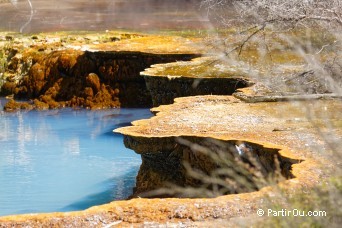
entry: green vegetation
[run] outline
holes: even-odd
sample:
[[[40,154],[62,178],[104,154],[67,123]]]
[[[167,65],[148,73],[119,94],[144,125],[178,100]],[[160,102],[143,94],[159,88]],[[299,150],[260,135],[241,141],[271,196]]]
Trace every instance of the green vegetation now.
[[[342,194],[342,176],[337,176],[335,177],[331,177],[327,182],[301,193],[297,193],[290,196],[282,195],[281,201],[286,203],[279,204],[277,202],[269,204],[272,211],[280,211],[286,209],[286,213],[290,213],[289,216],[270,216],[262,222],[257,225],[257,227],[310,227],[339,227],[342,221],[342,210],[341,208],[342,204],[341,200]],[[311,212],[318,216],[308,216]]]

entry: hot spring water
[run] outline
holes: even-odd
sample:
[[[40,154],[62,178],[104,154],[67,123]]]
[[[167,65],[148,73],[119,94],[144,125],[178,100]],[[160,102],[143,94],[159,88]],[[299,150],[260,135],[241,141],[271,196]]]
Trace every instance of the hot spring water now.
[[[148,109],[115,109],[108,111],[93,111],[64,109],[39,112],[0,113],[0,216],[4,215],[37,212],[68,211],[85,209],[91,206],[105,203],[115,199],[124,199],[132,193],[132,189],[141,161],[140,156],[124,147],[122,136],[113,134],[112,130],[119,126],[125,125],[136,119],[147,118],[151,116]],[[49,31],[72,31],[87,30],[104,31],[108,29],[131,29],[145,31],[159,29],[194,28],[200,28],[207,19],[198,16],[199,2],[195,0],[159,1],[151,0],[134,0],[130,1],[114,0],[83,1],[79,0],[69,1],[46,0],[0,1],[2,12],[0,16],[0,30],[27,33]],[[0,99],[0,110],[5,102]]]
[[[36,112],[0,113],[0,215],[40,212],[65,211],[81,210],[93,206],[128,197],[131,193],[141,161],[140,156],[124,147],[122,136],[114,134],[112,130],[120,126],[128,125],[134,119],[149,118],[151,114],[148,109],[115,109],[104,111],[95,111],[63,109],[50,111]]]

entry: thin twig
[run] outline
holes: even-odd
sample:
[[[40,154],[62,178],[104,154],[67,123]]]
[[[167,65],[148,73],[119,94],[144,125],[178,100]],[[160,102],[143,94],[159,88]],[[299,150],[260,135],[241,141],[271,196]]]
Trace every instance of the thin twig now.
[[[325,48],[330,46],[336,43],[338,41],[335,40],[334,42],[329,44],[323,45],[319,51],[317,52],[316,53],[316,54],[320,54]]]
[[[258,29],[248,36],[242,43],[239,48],[239,55],[238,53],[239,57],[241,53],[243,48],[248,41],[258,33],[263,30],[266,26],[266,24],[263,25]]]
[[[314,74],[314,71],[312,70],[307,70],[309,71],[305,71],[289,79],[284,80],[284,82],[288,82],[295,79],[305,76],[308,74]]]
[[[27,25],[29,25],[33,18],[34,13],[33,6],[30,0],[27,0],[30,7],[30,17],[28,21],[20,28],[20,33],[22,33],[26,26],[27,28]]]
[[[263,25],[252,33],[238,45],[232,49],[227,52],[225,52],[226,57],[227,56],[231,53],[237,50],[239,50],[238,55],[240,56],[242,52],[242,50],[248,41],[256,35],[256,34],[265,29],[266,25],[267,24],[263,24]],[[255,26],[247,30],[246,31],[250,30],[254,28],[257,28],[257,26]]]

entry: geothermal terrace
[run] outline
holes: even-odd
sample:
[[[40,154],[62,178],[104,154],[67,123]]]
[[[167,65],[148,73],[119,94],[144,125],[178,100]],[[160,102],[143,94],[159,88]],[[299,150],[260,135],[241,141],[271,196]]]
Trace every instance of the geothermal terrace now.
[[[267,208],[267,202],[275,199],[280,189],[283,194],[288,195],[311,188],[316,185],[321,178],[328,176],[332,165],[323,154],[329,153],[330,149],[317,130],[316,126],[320,126],[323,132],[331,132],[340,137],[342,136],[341,125],[342,113],[334,111],[342,109],[341,101],[332,94],[322,94],[313,96],[297,93],[295,97],[288,90],[273,90],[265,86],[267,75],[257,79],[241,65],[237,64],[230,67],[222,64],[212,56],[202,56],[204,49],[194,40],[177,37],[139,36],[97,44],[97,40],[88,44],[84,40],[68,43],[59,40],[48,44],[54,38],[38,36],[37,39],[29,40],[31,49],[25,49],[19,44],[12,59],[22,64],[13,65],[13,71],[22,70],[23,63],[27,61],[31,64],[26,75],[19,78],[9,76],[5,84],[8,94],[14,94],[14,98],[28,95],[32,101],[24,103],[13,100],[7,107],[8,111],[23,109],[42,109],[80,106],[93,109],[126,106],[155,107],[150,110],[156,115],[150,119],[134,121],[131,126],[116,129],[115,132],[123,134],[125,145],[141,155],[143,161],[137,179],[133,199],[113,202],[77,212],[19,215],[0,218],[0,227],[27,226],[53,226],[100,227],[119,224],[123,226],[135,225],[186,224],[193,225],[204,224],[213,225],[229,218],[244,217],[254,217],[257,208]],[[256,153],[268,173],[276,173],[276,166],[274,158],[278,159],[282,180],[254,191],[238,192],[213,198],[178,198],[168,194],[162,198],[140,198],[144,192],[164,187],[166,182],[176,184],[196,186],[194,180],[186,176],[186,170],[181,166],[185,161],[203,171],[208,172],[212,169],[212,165],[206,156],[201,156],[191,149],[192,145],[205,145],[214,141],[233,147],[242,142],[248,144]],[[273,82],[284,79],[284,75],[272,75]],[[289,69],[293,72],[302,70],[299,64]],[[70,94],[64,92],[76,85],[80,85]],[[38,56],[30,57],[35,50],[40,50]],[[88,37],[87,42],[96,38]],[[44,74],[37,73],[44,69]],[[306,113],[310,113],[309,120]]]

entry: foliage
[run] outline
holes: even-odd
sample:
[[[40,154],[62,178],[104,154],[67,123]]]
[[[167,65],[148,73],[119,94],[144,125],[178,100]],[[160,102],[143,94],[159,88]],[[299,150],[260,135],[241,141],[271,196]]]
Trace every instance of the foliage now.
[[[342,3],[338,0],[278,0],[274,1],[268,0],[202,0],[202,7],[206,7],[209,18],[216,21],[213,25],[220,24],[215,29],[224,27],[234,32],[226,33],[218,33],[209,37],[208,43],[218,54],[222,54],[228,65],[234,65],[238,61],[243,60],[247,67],[260,69],[261,64],[267,62],[267,68],[263,68],[269,76],[283,71],[279,70],[287,64],[294,64],[289,60],[279,64],[279,60],[284,52],[290,51],[301,58],[300,65],[304,65],[304,70],[290,77],[285,77],[275,85],[270,79],[270,89],[274,92],[289,93],[286,89],[294,84],[297,88],[294,92],[299,94],[316,93],[333,93],[342,96]],[[280,191],[278,200],[270,200],[269,207],[275,210],[283,207],[305,211],[327,211],[327,217],[294,217],[296,216],[263,218],[258,226],[262,227],[287,226],[312,227],[338,226],[341,222],[341,170],[337,167],[336,172],[329,180],[303,193],[297,192],[291,196]],[[218,165],[217,170],[209,174],[201,172],[185,164],[186,169],[190,176],[202,181],[204,185],[194,188],[176,186],[163,190],[174,193],[182,193],[188,195],[200,193],[211,197],[230,192],[221,189],[234,187],[234,181],[239,182],[247,177],[238,172],[234,172],[235,181],[225,178],[235,169],[230,164],[234,159],[221,156],[222,151],[229,151],[219,147],[215,149],[193,145],[188,145],[209,155]],[[328,157],[333,162],[340,163],[341,153],[340,148],[341,142],[332,142],[335,136],[325,132],[317,125],[317,132],[330,148],[332,152]],[[255,166],[246,168],[244,164],[239,164],[245,171],[256,172],[248,175],[257,175],[258,171],[252,170]],[[251,178],[249,184],[259,184],[261,179],[267,182],[268,178],[255,179]],[[300,107],[307,110],[307,117],[309,122],[312,114],[309,107]],[[260,65],[250,60],[252,52],[256,56]],[[256,75],[257,81],[265,82]]]
[[[318,24],[326,26],[334,27],[342,25],[342,3],[338,0],[258,0],[203,0],[202,5],[208,8],[208,12],[215,14],[215,17],[220,19],[222,23],[228,25],[237,24],[247,24],[245,23],[256,24],[265,26],[269,24],[276,24],[277,26],[281,25],[283,27],[290,27],[302,25],[306,26],[309,25]],[[232,18],[225,13],[223,9],[230,9],[234,8],[238,17]]]
[[[294,83],[296,88],[294,92],[299,93],[331,93],[342,94],[342,33],[342,5],[341,1],[335,0],[308,0],[304,1],[300,0],[279,0],[275,1],[267,0],[202,0],[202,7],[206,7],[208,14],[211,19],[219,22],[219,27],[237,27],[236,32],[232,35],[227,36],[220,34],[211,38],[208,42],[223,54],[228,57],[226,62],[240,60],[247,60],[247,67],[252,67],[257,68],[264,65],[266,61],[269,66],[267,70],[269,75],[281,71],[278,60],[283,56],[283,52],[291,51],[302,60],[305,65],[303,71],[291,76],[297,80],[291,80],[291,87]],[[256,53],[260,66],[249,66],[251,58],[244,58],[244,51],[246,56],[250,56],[250,50]],[[283,88],[287,87],[288,78],[281,82]],[[291,59],[288,59],[288,64],[292,64]],[[311,72],[309,75],[304,72]],[[304,85],[309,85],[306,87],[301,87]],[[272,63],[267,60],[271,59]]]
[[[272,216],[256,226],[261,227],[270,226],[289,227],[339,227],[342,220],[341,200],[342,194],[342,179],[340,175],[329,179],[327,183],[323,183],[311,190],[291,196],[285,197],[288,206],[286,207],[288,211],[292,211],[294,209],[300,211],[299,215],[307,215],[307,212],[323,212],[318,216]],[[281,210],[285,206],[274,202],[271,206],[272,211]]]

